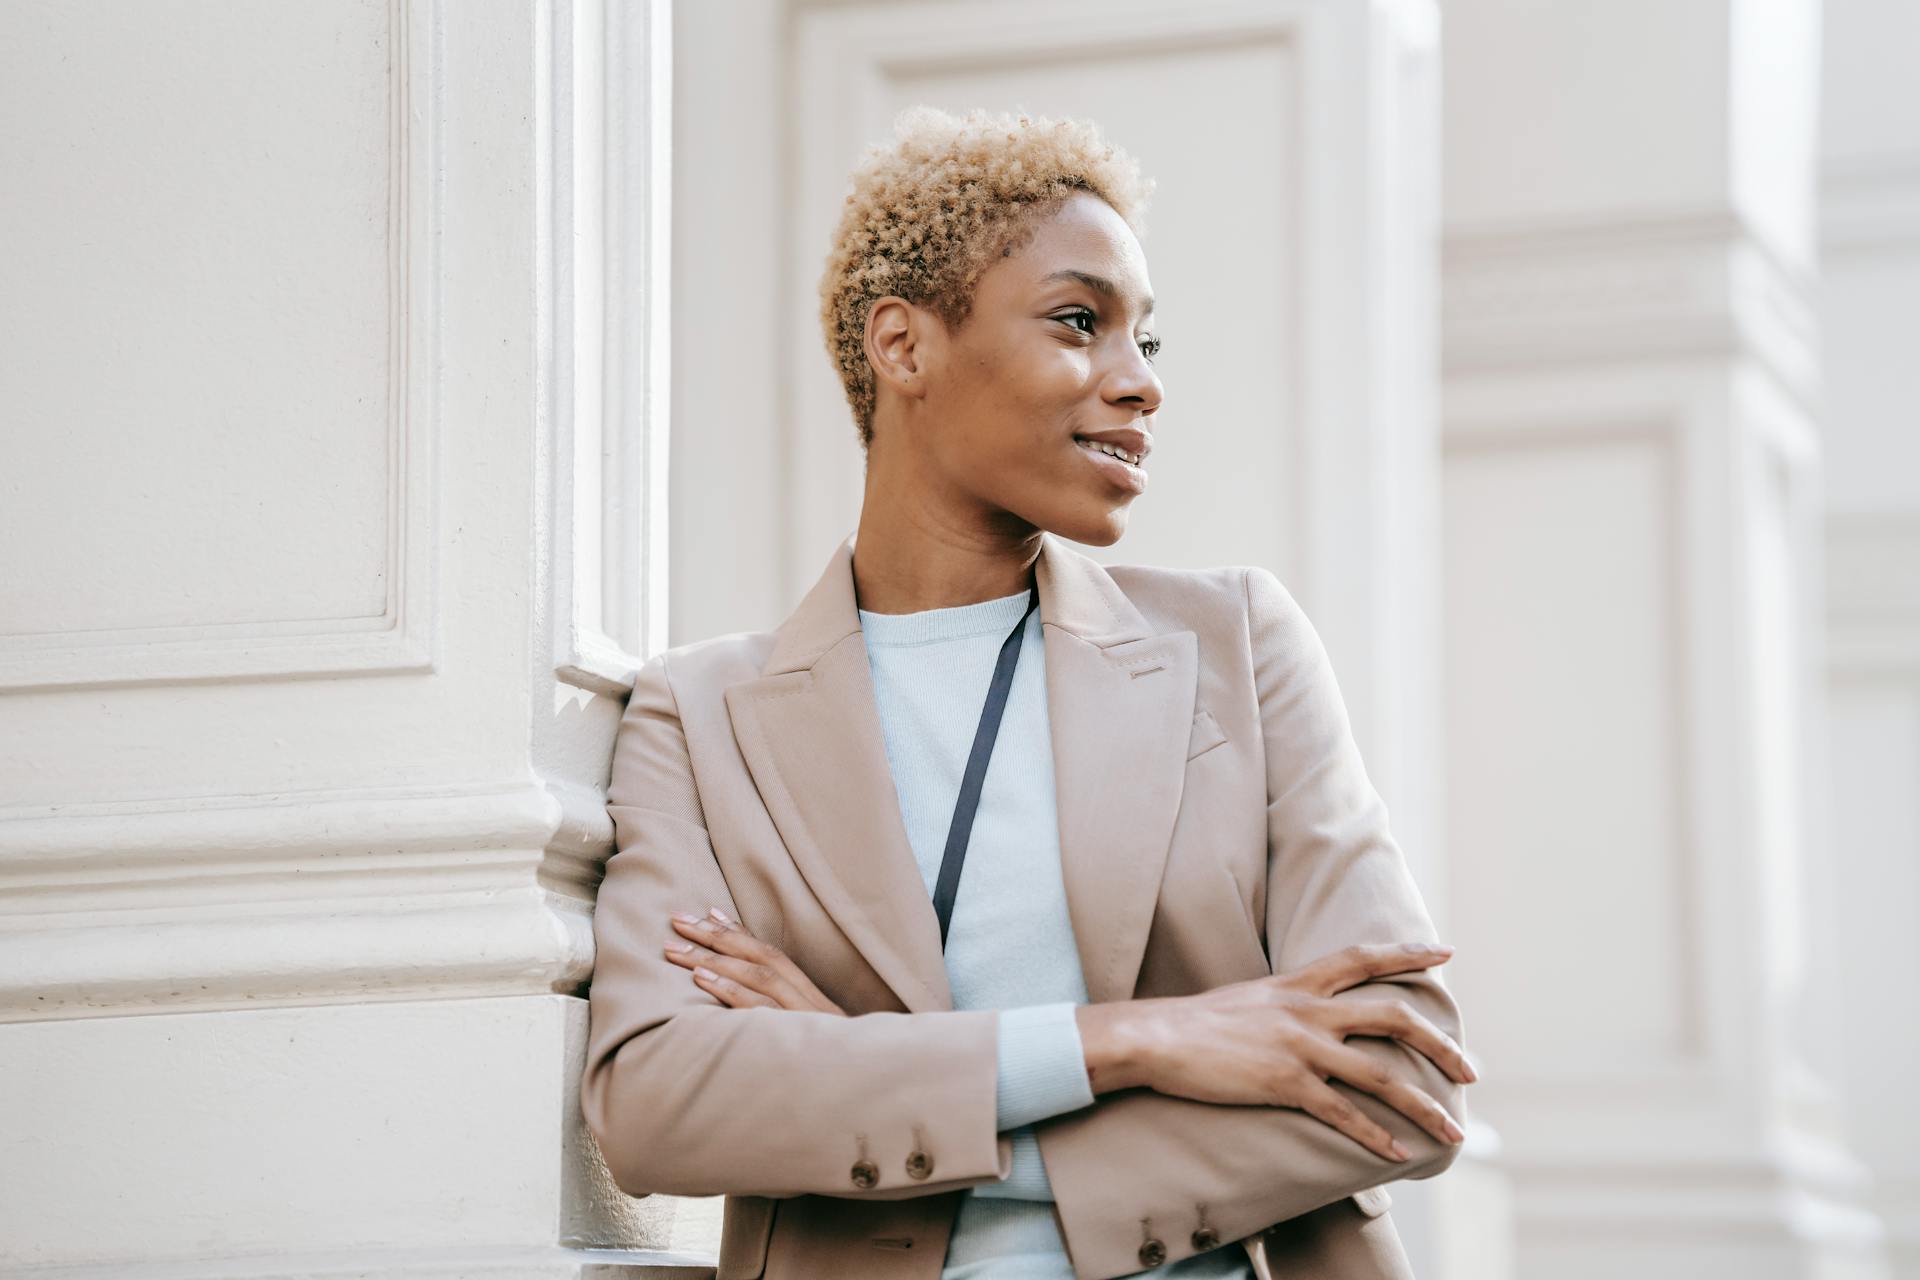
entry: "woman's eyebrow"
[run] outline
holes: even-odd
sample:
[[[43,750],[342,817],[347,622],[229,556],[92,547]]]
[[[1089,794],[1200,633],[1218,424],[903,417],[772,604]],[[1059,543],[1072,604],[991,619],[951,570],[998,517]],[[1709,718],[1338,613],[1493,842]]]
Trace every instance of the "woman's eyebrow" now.
[[[1115,283],[1102,276],[1075,269],[1061,269],[1043,277],[1041,283],[1045,284],[1058,280],[1070,280],[1078,282],[1109,299],[1118,300],[1121,293]],[[1155,300],[1149,295],[1143,299],[1140,313],[1143,317],[1152,314]]]

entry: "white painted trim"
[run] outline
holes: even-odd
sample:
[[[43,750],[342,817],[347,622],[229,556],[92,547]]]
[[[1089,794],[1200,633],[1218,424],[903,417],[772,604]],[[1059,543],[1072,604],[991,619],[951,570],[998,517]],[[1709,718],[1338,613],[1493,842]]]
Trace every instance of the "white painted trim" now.
[[[1813,283],[1798,269],[1779,257],[1733,212],[1688,212],[1665,216],[1638,216],[1454,230],[1444,240],[1444,363],[1448,376],[1570,365],[1754,355],[1802,408],[1815,408],[1819,397],[1817,333],[1809,304]]]
[[[402,999],[577,991],[591,973],[592,946],[589,904],[613,830],[599,792],[552,782],[473,789],[361,790],[218,802],[196,797],[175,804],[74,805],[0,822],[0,1022],[152,1012]]]
[[[670,427],[672,76],[671,0],[544,0],[536,9],[536,394],[541,418],[535,480],[544,503],[536,523],[538,572],[545,575],[546,624],[553,668],[561,681],[594,692],[623,696],[645,657],[666,645]]]

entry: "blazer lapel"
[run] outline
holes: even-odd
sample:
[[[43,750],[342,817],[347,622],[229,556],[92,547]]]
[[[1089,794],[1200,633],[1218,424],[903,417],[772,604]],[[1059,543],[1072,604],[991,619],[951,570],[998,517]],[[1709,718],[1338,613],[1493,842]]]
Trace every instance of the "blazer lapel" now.
[[[1181,795],[1197,685],[1197,645],[1192,631],[1156,632],[1098,562],[1044,532],[1035,571],[1040,600],[1063,878],[1089,996],[1095,1003],[1131,998],[1140,969]],[[952,1001],[935,914],[906,833],[887,759],[854,592],[851,534],[836,550],[822,575],[778,630],[760,677],[726,687],[723,695],[742,756],[795,865],[844,934],[910,1012],[951,1009]]]
[[[1062,868],[1068,904],[1089,997],[1094,1004],[1131,999],[1140,971],[1182,793],[1196,700],[1198,643],[1192,630],[1155,632],[1100,564],[1047,536],[1038,568]]]

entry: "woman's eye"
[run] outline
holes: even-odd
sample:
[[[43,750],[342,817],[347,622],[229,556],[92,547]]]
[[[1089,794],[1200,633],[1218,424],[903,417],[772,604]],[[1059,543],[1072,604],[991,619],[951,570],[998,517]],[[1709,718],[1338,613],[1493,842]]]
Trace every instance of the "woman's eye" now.
[[[1084,309],[1078,309],[1071,312],[1055,317],[1055,319],[1071,323],[1084,317],[1090,324],[1095,318],[1094,313]]]
[[[1071,324],[1083,319],[1091,325],[1097,318],[1092,311],[1085,309],[1077,309],[1053,318]],[[1150,363],[1161,349],[1161,341],[1156,337],[1150,337],[1140,344],[1141,352]],[[1090,332],[1090,329],[1085,329],[1080,332]]]

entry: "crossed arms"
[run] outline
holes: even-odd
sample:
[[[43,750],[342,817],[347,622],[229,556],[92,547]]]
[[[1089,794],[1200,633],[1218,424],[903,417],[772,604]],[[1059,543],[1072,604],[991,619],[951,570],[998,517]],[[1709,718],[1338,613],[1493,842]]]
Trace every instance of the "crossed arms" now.
[[[880,1200],[934,1194],[1004,1179],[1012,1172],[1012,1138],[996,1129],[996,1010],[838,1014],[723,1006],[662,956],[669,909],[717,904],[739,918],[710,843],[663,654],[639,671],[618,733],[608,807],[617,832],[593,923],[597,950],[581,1108],[618,1185],[630,1194],[826,1195]],[[1187,1223],[1199,1204],[1222,1240],[1231,1241],[1388,1179],[1431,1177],[1449,1166],[1458,1151],[1364,1091],[1329,1082],[1413,1152],[1404,1163],[1381,1158],[1313,1116],[1293,1108],[1216,1105],[1133,1088],[1035,1125],[1065,1238],[1083,1279],[1137,1271],[1138,1220],[1151,1217],[1183,1257]],[[1356,942],[1436,941],[1435,932],[1360,759],[1327,655],[1310,623],[1274,574],[1254,567],[1245,576],[1248,629],[1267,755],[1269,852],[1266,931],[1273,971],[1283,972]],[[1436,972],[1424,969],[1354,986],[1338,999],[1402,999],[1458,1044],[1460,1011]],[[1423,1090],[1464,1123],[1464,1089],[1426,1056],[1387,1038],[1356,1037],[1349,1044]],[[1124,1195],[1115,1195],[1114,1168],[1125,1167]]]

